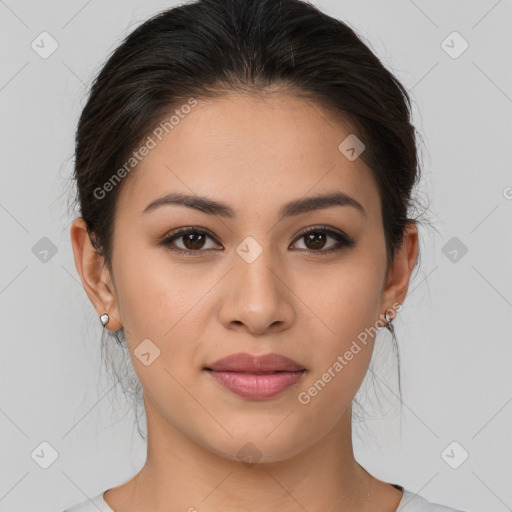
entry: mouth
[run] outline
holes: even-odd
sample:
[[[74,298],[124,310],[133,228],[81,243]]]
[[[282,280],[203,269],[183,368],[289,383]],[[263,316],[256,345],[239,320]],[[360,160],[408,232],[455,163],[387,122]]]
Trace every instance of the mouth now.
[[[296,385],[307,371],[305,367],[291,359],[279,354],[268,354],[260,356],[255,356],[245,353],[237,353],[219,360],[214,363],[204,367],[203,371],[224,388],[237,395],[246,399],[257,400],[269,399],[281,393],[292,386]]]
[[[205,372],[212,377],[213,381],[219,384],[224,388],[237,395],[243,398],[253,400],[262,400],[271,398],[283,392],[300,381],[307,370],[292,371],[252,372],[217,371],[206,368]]]

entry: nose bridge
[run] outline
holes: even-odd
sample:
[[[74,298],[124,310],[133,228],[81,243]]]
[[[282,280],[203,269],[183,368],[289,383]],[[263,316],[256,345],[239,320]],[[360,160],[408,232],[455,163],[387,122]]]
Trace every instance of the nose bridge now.
[[[230,323],[236,322],[245,324],[250,330],[260,332],[277,323],[284,325],[292,319],[293,310],[286,287],[283,282],[284,276],[282,272],[274,250],[270,245],[271,236],[262,237],[261,242],[253,236],[247,236],[236,248],[229,286],[230,290],[230,299],[223,304],[223,321]]]
[[[260,237],[259,241],[253,236],[248,235],[237,247],[236,250],[237,255],[235,267],[235,272],[241,288],[238,292],[258,300],[258,295],[266,295],[267,300],[276,300],[276,296],[279,292],[280,288],[276,282],[277,279],[276,272],[272,267],[276,267],[276,258],[275,252],[271,246],[271,237]]]

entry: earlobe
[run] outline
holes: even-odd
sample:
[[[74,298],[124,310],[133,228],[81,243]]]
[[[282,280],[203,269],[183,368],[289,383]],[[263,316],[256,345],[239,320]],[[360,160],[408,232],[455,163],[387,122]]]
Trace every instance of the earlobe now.
[[[89,236],[85,222],[82,218],[78,218],[73,221],[70,229],[70,233],[74,256],[75,265],[85,290],[95,309],[99,317],[106,313],[109,315],[108,328],[114,331],[120,329],[122,326],[120,319],[115,291],[109,271],[104,263],[104,259],[96,250],[92,244]]]

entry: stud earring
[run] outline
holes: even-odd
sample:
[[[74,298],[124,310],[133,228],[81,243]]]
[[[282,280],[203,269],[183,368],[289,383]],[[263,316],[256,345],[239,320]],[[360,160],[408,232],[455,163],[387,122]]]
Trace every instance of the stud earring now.
[[[377,330],[379,331],[384,328],[388,329],[388,330],[393,333],[394,329],[394,325],[393,327],[392,322],[395,316],[393,309],[387,309],[384,314],[385,320],[386,320],[386,324],[382,326],[381,325],[377,326]],[[390,312],[390,314],[387,313]]]
[[[104,328],[105,326],[109,320],[109,316],[108,313],[106,313],[100,316],[100,318],[101,322],[103,326]]]
[[[388,309],[385,313],[385,318],[387,323],[384,327],[388,330],[394,335],[394,327],[392,324],[392,322],[394,318],[396,315],[392,309]],[[388,315],[388,311],[390,311],[392,316]]]

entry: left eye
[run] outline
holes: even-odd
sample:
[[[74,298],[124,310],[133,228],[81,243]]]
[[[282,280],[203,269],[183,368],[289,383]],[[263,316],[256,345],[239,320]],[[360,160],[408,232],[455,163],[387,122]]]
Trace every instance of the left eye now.
[[[317,254],[323,254],[333,252],[341,249],[344,247],[351,247],[354,245],[354,241],[344,234],[332,230],[327,228],[310,228],[299,236],[296,240],[305,240],[306,250],[307,252]],[[328,238],[332,238],[338,243],[327,249],[322,249],[318,246],[323,246]]]
[[[304,250],[311,254],[323,254],[333,252],[341,249],[344,247],[353,247],[354,241],[343,233],[326,228],[310,228],[296,237],[296,241],[304,240],[306,246]],[[161,243],[171,250],[182,254],[193,255],[198,255],[202,249],[211,249],[216,247],[205,247],[207,239],[216,240],[209,232],[196,228],[187,228],[174,233],[164,239]],[[337,243],[327,249],[322,248],[329,238],[334,239]],[[176,246],[175,240],[182,240],[183,247]]]

